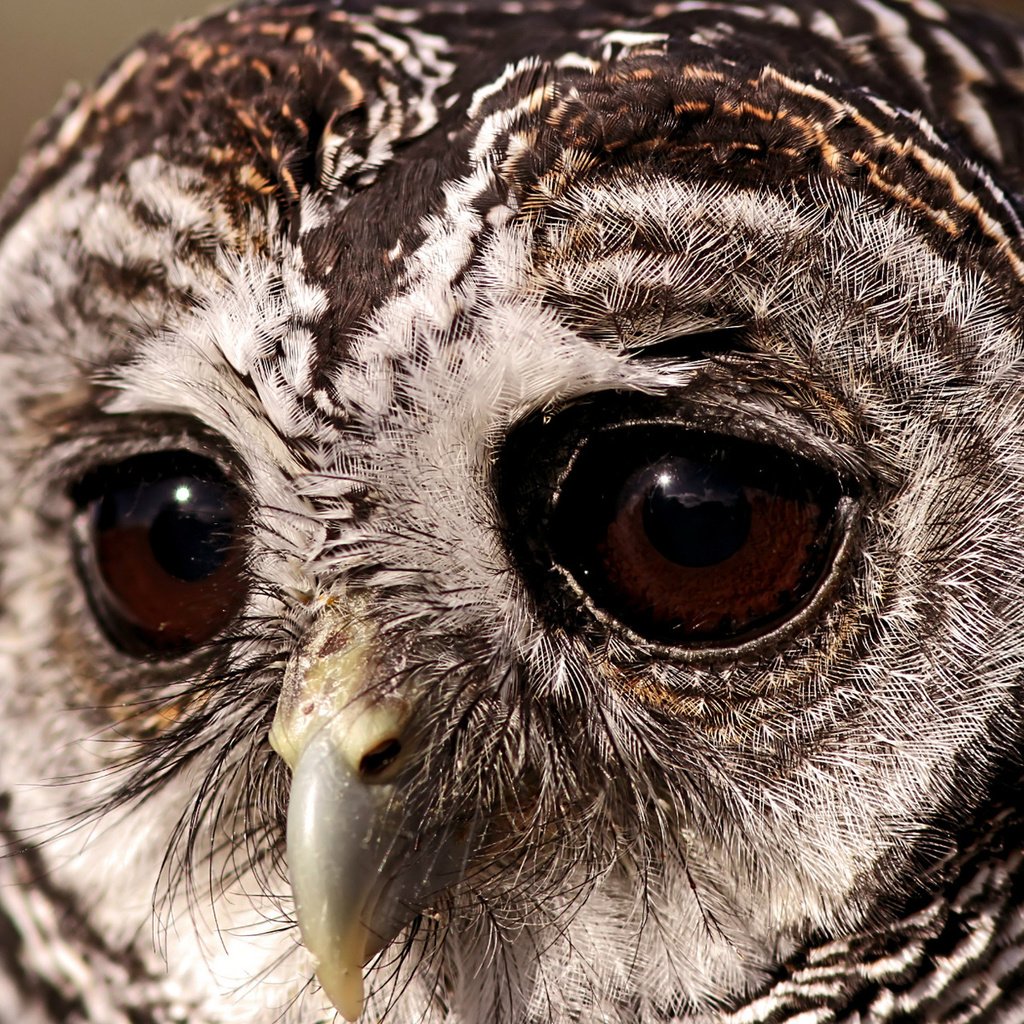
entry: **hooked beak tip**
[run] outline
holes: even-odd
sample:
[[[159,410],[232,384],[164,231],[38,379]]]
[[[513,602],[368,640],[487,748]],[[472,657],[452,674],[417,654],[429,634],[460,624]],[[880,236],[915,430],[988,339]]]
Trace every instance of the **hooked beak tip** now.
[[[324,964],[317,968],[317,977],[327,997],[343,1017],[350,1022],[357,1022],[362,1013],[364,996],[363,974],[361,965],[350,964],[342,966],[337,964]]]

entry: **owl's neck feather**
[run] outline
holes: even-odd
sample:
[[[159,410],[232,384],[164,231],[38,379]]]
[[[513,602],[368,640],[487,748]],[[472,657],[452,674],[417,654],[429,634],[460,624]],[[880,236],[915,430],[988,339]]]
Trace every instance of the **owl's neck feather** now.
[[[701,1024],[770,1024],[798,1019],[825,1022],[856,1019],[864,1024],[912,1020],[1019,1021],[1024,1010],[1024,869],[1024,816],[1011,805],[1021,780],[1003,784],[953,850],[924,868],[918,880],[918,894],[895,918],[871,924],[853,934],[819,937],[780,965],[764,990],[730,1013],[700,1018]],[[51,881],[44,851],[23,841],[9,823],[7,797],[0,799],[0,831],[6,851],[0,862],[0,1021],[24,1024],[160,1024],[192,1020],[170,986],[154,967],[146,933],[133,944],[113,949],[91,923],[83,900]],[[671,1018],[663,1024],[682,1024],[683,1018]]]
[[[819,938],[781,965],[766,992],[722,1019],[721,1024],[758,1024],[792,1020],[881,1022],[939,1020],[1017,1022],[1024,1013],[1024,912],[1020,909],[1024,898],[1024,817],[1014,805],[1013,794],[1020,791],[1020,779],[1000,783],[990,803],[980,811],[974,826],[962,834],[952,852],[924,866],[915,885],[917,892],[897,916],[847,935]]]

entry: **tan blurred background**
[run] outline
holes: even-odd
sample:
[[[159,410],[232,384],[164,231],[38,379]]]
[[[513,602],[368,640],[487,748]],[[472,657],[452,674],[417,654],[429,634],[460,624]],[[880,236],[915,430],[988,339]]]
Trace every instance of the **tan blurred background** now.
[[[45,0],[0,0],[0,189],[10,176],[33,123],[46,116],[55,104],[68,81],[91,83],[112,59],[148,30],[167,28],[178,21],[226,4],[224,0]]]
[[[174,22],[225,4],[214,0],[51,0],[0,0],[0,189],[8,179],[31,126],[47,114],[61,94],[66,81],[91,82],[112,59],[146,31],[169,27]],[[985,5],[1013,12],[1024,20],[1024,0],[986,0]]]

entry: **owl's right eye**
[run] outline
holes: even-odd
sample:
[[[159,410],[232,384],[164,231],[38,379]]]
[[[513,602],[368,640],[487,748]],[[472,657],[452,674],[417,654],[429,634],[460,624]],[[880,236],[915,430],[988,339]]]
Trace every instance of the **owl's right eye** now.
[[[122,650],[138,656],[172,657],[183,655],[217,636],[238,612],[246,596],[245,563],[241,534],[246,510],[240,494],[212,461],[181,451],[140,455],[96,470],[74,488],[72,496],[79,509],[75,530],[79,571],[97,619],[111,640]]]

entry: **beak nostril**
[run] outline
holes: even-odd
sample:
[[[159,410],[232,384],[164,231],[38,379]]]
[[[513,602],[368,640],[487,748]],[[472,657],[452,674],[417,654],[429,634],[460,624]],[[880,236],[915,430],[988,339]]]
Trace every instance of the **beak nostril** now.
[[[388,738],[379,743],[362,757],[359,763],[359,773],[366,778],[381,774],[401,753],[401,744],[396,738]]]

